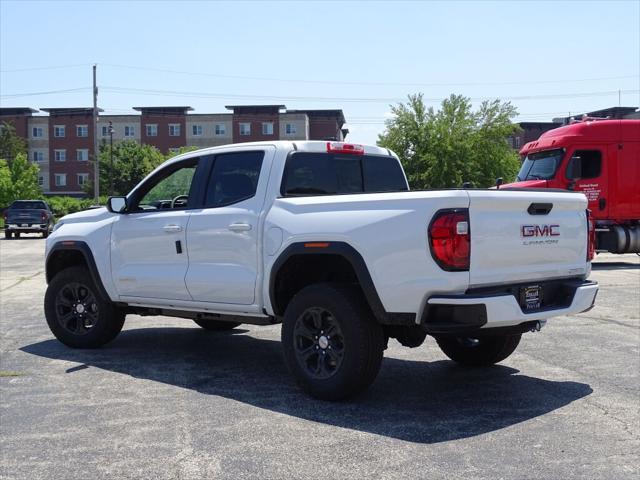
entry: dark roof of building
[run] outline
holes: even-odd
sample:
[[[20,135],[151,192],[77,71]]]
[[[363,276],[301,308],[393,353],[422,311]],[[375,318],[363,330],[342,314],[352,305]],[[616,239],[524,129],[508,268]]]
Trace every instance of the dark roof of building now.
[[[0,116],[30,116],[35,113],[39,110],[28,107],[0,107]]]
[[[287,113],[304,113],[311,117],[337,117],[339,125],[341,126],[346,122],[343,111],[340,109],[307,109],[305,110],[287,110]]]
[[[609,117],[607,116],[615,117],[620,115],[624,115],[635,112],[638,109],[635,107],[624,107],[618,106],[620,107],[612,107],[604,109],[593,111],[587,113],[588,116],[597,117]]]
[[[258,112],[262,113],[267,112],[278,112],[287,107],[284,105],[226,105],[225,108],[229,110],[233,110],[235,114],[236,113],[247,113]]]
[[[551,121],[553,122],[518,122],[518,124],[522,127],[537,127],[556,126],[561,126],[562,124],[561,122],[557,122]]]
[[[166,114],[184,114],[188,111],[192,111],[194,109],[189,106],[155,106],[153,107],[133,107],[133,110],[139,111],[143,113]]]
[[[0,115],[30,115],[37,112],[39,110],[28,107],[0,107]]]
[[[75,115],[73,114],[84,115],[89,114],[93,112],[93,108],[89,107],[68,107],[64,108],[41,108],[40,110],[47,112],[51,115]],[[104,111],[100,108],[98,108],[98,112]]]

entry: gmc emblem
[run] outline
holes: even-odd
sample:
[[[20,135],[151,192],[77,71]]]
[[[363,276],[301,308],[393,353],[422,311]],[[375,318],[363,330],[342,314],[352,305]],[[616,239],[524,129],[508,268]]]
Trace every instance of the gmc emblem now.
[[[521,225],[521,237],[549,237],[560,236],[559,225]]]

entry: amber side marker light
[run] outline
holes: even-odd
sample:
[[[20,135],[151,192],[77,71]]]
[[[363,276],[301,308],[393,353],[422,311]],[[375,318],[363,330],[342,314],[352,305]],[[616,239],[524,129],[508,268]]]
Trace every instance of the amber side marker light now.
[[[329,247],[330,243],[328,242],[312,242],[308,243],[305,243],[304,246],[306,248],[325,248]]]
[[[70,246],[75,245],[75,241],[64,241],[63,240],[62,245],[65,245]]]

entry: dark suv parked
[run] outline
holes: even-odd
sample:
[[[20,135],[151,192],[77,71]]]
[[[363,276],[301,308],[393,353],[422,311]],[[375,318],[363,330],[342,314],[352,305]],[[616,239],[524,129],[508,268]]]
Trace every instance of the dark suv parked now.
[[[4,211],[5,238],[12,238],[12,236],[19,238],[21,233],[41,233],[44,238],[47,238],[52,229],[54,222],[52,211],[47,203],[41,200],[16,200]]]

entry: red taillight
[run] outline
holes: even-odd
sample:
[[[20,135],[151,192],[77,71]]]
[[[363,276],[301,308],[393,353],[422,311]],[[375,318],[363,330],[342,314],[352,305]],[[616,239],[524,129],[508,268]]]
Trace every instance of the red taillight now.
[[[327,142],[327,152],[332,153],[350,154],[359,155],[364,155],[364,146],[357,144],[349,144],[341,142]]]
[[[432,256],[441,268],[448,271],[465,271],[469,270],[470,258],[470,236],[468,210],[464,209],[459,209],[455,210],[445,210],[437,212],[429,227],[429,239]]]
[[[591,211],[586,209],[587,227],[587,240],[588,238],[587,247],[587,261],[591,261],[595,256],[595,223],[592,218]]]

